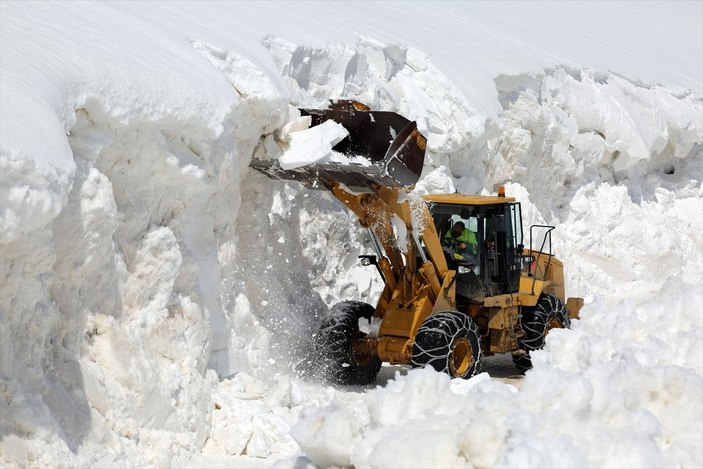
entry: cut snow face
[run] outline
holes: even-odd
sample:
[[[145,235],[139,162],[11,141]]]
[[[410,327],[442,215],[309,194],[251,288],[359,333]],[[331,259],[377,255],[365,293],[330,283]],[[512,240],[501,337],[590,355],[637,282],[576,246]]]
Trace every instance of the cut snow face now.
[[[297,464],[375,466],[703,466],[703,298],[703,240],[702,6],[698,4],[504,4],[410,3],[403,6],[337,2],[333,10],[317,3],[146,4],[94,3],[36,4],[2,2],[0,22],[0,466],[292,466]],[[525,225],[555,223],[554,251],[565,264],[567,292],[588,300],[572,329],[550,332],[545,350],[533,353],[534,368],[521,381],[520,389],[484,374],[463,382],[432,371],[383,367],[375,389],[331,387],[298,377],[309,366],[309,350],[321,313],[341,299],[375,302],[384,285],[357,257],[371,251],[362,228],[331,196],[290,183],[270,181],[247,167],[258,151],[297,165],[341,157],[330,150],[344,133],[334,125],[311,129],[295,108],[319,108],[334,98],[348,98],[413,119],[428,138],[427,166],[414,194],[444,192],[492,193],[499,183],[521,202]]]

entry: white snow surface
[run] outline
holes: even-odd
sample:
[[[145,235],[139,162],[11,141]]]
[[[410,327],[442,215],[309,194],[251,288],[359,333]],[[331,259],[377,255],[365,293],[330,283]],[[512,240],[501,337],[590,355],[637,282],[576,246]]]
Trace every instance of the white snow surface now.
[[[334,121],[329,120],[321,124],[307,129],[289,133],[288,147],[278,159],[280,164],[283,169],[291,169],[315,163],[329,160],[332,156],[333,152],[332,148],[350,134],[344,126]]]
[[[38,3],[2,1],[0,11],[0,466],[195,467],[349,466],[362,467],[703,467],[703,4],[699,2],[447,2],[247,2],[213,3],[84,2]],[[498,185],[522,202],[524,224],[556,224],[553,249],[565,265],[568,295],[585,297],[586,305],[571,330],[551,331],[544,350],[533,354],[534,367],[522,380],[505,382],[483,373],[465,382],[430,371],[384,367],[375,388],[337,388],[302,378],[297,372],[320,313],[342,298],[375,302],[382,285],[356,257],[371,250],[355,220],[326,193],[267,179],[247,167],[253,155],[281,158],[296,145],[304,152],[288,154],[294,165],[329,157],[335,129],[308,131],[295,107],[317,107],[334,98],[349,98],[414,119],[429,141],[425,171],[414,192],[493,192]],[[296,135],[325,134],[294,144]]]

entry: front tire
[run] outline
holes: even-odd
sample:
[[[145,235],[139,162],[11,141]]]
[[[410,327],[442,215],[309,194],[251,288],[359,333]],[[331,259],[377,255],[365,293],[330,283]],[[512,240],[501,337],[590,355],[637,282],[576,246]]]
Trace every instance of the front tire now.
[[[377,356],[359,353],[354,347],[354,342],[366,335],[359,330],[359,319],[363,318],[369,320],[373,317],[374,309],[371,305],[356,301],[344,301],[333,306],[323,320],[315,338],[315,349],[318,363],[323,378],[333,383],[347,385],[366,385],[374,382],[382,364]]]
[[[550,330],[556,328],[568,328],[570,325],[570,319],[565,306],[557,297],[545,294],[540,297],[538,304],[533,307],[523,307],[522,312],[521,326],[525,336],[520,341],[520,347],[528,353],[521,355],[513,354],[513,361],[519,371],[524,372],[532,367],[531,358],[529,354],[530,351],[542,349],[545,343],[546,337]]]
[[[480,340],[478,329],[474,321],[467,315],[457,312],[442,312],[433,314],[426,319],[418,330],[413,347],[412,360],[413,367],[432,366],[435,370],[449,374],[453,378],[460,378],[467,379],[475,375],[478,371],[481,357]]]

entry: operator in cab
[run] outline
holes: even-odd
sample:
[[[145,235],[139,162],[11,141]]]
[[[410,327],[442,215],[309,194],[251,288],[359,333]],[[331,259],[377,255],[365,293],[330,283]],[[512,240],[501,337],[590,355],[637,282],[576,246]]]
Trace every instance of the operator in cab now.
[[[456,254],[458,254],[462,257],[466,254],[473,256],[475,256],[477,252],[477,242],[475,233],[466,228],[465,224],[461,221],[457,221],[445,235],[443,239],[443,245],[457,248]]]

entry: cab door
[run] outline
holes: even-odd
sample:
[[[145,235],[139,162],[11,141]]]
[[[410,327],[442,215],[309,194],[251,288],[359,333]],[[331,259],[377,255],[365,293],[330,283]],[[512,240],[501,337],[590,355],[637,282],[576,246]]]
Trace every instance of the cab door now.
[[[485,241],[486,274],[485,279],[493,294],[500,294],[517,292],[519,288],[522,242],[522,232],[520,208],[519,203],[489,205],[484,209],[483,226],[483,233]]]

